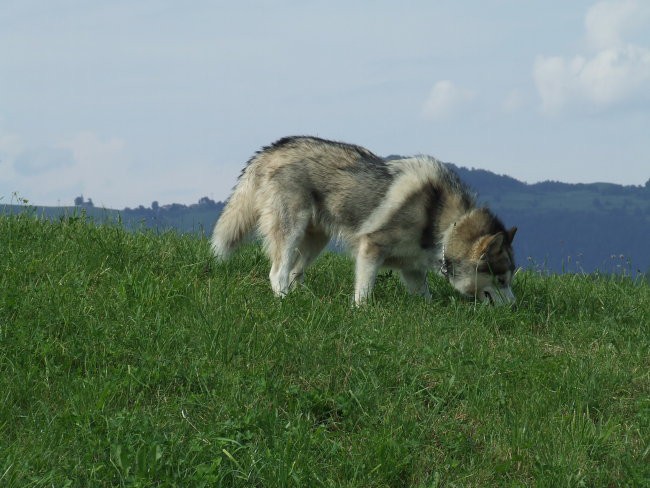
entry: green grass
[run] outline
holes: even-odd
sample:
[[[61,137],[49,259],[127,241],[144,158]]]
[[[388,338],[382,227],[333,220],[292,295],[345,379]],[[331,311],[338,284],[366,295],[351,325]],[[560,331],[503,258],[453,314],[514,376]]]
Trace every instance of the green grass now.
[[[0,217],[0,487],[78,486],[265,486],[326,487],[543,486],[648,486],[650,474],[650,286],[621,277],[519,274],[514,285],[520,306],[513,310],[475,305],[458,298],[444,281],[432,276],[433,302],[408,296],[394,275],[380,275],[373,302],[361,309],[351,308],[352,264],[344,257],[325,253],[309,271],[305,286],[281,301],[272,296],[268,281],[268,263],[257,246],[245,247],[226,264],[212,263],[207,241],[173,234],[129,233],[115,227],[96,227],[79,216],[52,223],[20,215]]]

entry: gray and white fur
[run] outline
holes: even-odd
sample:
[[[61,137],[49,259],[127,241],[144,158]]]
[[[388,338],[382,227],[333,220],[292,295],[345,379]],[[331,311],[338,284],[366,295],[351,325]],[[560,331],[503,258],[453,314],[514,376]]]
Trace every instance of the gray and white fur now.
[[[473,195],[452,170],[434,158],[423,156],[387,161],[359,146],[310,137],[301,136],[284,138],[259,151],[249,160],[215,227],[212,238],[212,249],[217,258],[223,260],[255,229],[262,237],[264,248],[271,261],[270,279],[273,292],[278,296],[285,296],[292,287],[303,280],[304,272],[333,237],[343,241],[356,261],[354,301],[357,305],[365,302],[371,294],[378,270],[382,267],[398,270],[405,285],[410,292],[430,298],[426,272],[433,270],[445,275],[453,287],[464,295],[493,303],[511,303],[515,300],[510,286],[515,267],[511,245],[517,228],[506,229],[500,220],[485,208],[478,208]]]

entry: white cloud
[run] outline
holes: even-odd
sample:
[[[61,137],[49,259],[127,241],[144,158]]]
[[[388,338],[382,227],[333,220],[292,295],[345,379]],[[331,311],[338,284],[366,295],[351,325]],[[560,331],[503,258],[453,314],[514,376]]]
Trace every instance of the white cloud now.
[[[0,132],[0,156],[10,155],[15,157],[22,149],[22,143],[18,135],[12,133]]]
[[[503,111],[507,113],[513,113],[518,111],[524,106],[526,101],[524,95],[520,91],[515,89],[508,94],[503,101],[502,106]]]
[[[75,164],[59,175],[61,184],[72,185],[85,195],[93,198],[95,204],[109,203],[113,197],[123,198],[125,189],[130,187],[130,182],[125,181],[125,175],[131,172],[132,166],[126,151],[126,144],[124,140],[117,138],[103,138],[92,132],[85,131],[78,133],[61,143],[60,146],[69,149],[74,156]]]
[[[125,142],[118,138],[111,138],[107,140],[103,140],[93,132],[85,131],[77,134],[61,143],[60,145],[71,150],[78,165],[78,169],[82,169],[96,172],[97,168],[103,166],[114,167],[124,160],[122,156],[125,146]]]
[[[431,90],[429,95],[424,104],[422,111],[423,117],[435,120],[441,120],[449,117],[466,107],[468,103],[474,99],[476,94],[474,91],[459,87],[447,80],[443,80],[436,83]]]
[[[539,57],[534,64],[534,77],[537,88],[542,100],[542,108],[545,113],[554,114],[570,107],[582,109],[600,110],[628,103],[643,102],[650,99],[650,50],[636,46],[629,45],[619,48],[612,48],[600,51],[590,59],[580,56],[569,59],[558,57]]]
[[[7,203],[14,192],[16,192],[19,188],[13,186],[12,182],[14,181],[16,174],[14,167],[14,159],[22,152],[23,148],[22,143],[18,135],[11,133],[4,132],[0,130],[0,204]]]
[[[32,200],[50,204],[71,204],[74,197],[81,193],[92,196],[96,203],[115,194],[122,196],[121,192],[125,189],[124,176],[131,167],[124,151],[125,145],[123,141],[115,138],[104,140],[92,132],[81,132],[62,142],[27,145],[23,138],[15,134],[4,134],[0,136],[0,196],[5,198],[15,192]]]
[[[547,56],[539,56],[534,63],[533,76],[537,89],[542,101],[542,111],[548,114],[555,114],[570,109],[597,111],[619,106],[650,101],[650,49],[640,46],[624,42],[624,35],[641,20],[650,18],[644,12],[649,10],[634,1],[621,2],[601,2],[593,6],[587,13],[585,21],[587,41],[596,51],[589,56],[578,55],[571,57]]]
[[[26,139],[20,135],[0,132],[0,205],[10,202],[14,193],[37,205],[72,205],[74,198],[82,194],[87,198],[91,198],[96,206],[112,208],[133,207],[142,204],[147,205],[155,199],[163,203],[190,203],[205,195],[219,199],[223,195],[215,195],[212,182],[218,182],[224,178],[223,171],[214,161],[189,159],[172,166],[156,164],[155,159],[145,154],[143,163],[135,164],[127,143],[121,138],[101,136],[93,132],[84,131],[55,142],[34,141],[33,145],[26,144]],[[235,181],[239,168],[233,170],[228,182]]]
[[[59,147],[38,147],[34,148],[30,148],[15,157],[14,169],[19,174],[32,176],[58,170],[72,165],[74,161],[74,157],[71,151],[67,149]]]
[[[590,46],[597,50],[623,46],[625,37],[644,25],[650,17],[650,3],[646,2],[642,3],[636,0],[625,0],[621,1],[601,1],[592,6],[588,11],[585,18],[586,39]]]

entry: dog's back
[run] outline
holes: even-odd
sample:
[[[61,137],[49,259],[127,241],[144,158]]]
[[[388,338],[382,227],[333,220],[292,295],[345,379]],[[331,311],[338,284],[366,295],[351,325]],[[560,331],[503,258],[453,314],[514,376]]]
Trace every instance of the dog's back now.
[[[368,213],[382,199],[392,178],[384,161],[366,149],[354,145],[328,141],[311,137],[288,137],[262,149],[249,160],[215,228],[212,239],[212,247],[217,257],[225,258],[257,227],[265,240],[272,235],[274,241],[292,232],[306,220],[310,222],[313,231],[318,230],[331,236],[338,235],[352,237],[366,218]],[[271,242],[265,242],[266,246],[272,246]]]

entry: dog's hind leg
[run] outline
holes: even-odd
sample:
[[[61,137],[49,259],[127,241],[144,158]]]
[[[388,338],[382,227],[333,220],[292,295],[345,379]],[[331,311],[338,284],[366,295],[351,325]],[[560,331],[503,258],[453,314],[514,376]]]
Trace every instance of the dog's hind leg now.
[[[289,222],[282,223],[279,219],[275,219],[268,232],[264,232],[265,236],[266,244],[272,264],[269,276],[274,294],[279,297],[283,297],[289,292],[291,284],[291,271],[300,258],[299,245],[303,240],[309,218],[308,214],[303,215],[297,215]]]
[[[294,287],[303,282],[305,269],[309,266],[320,253],[325,246],[329,241],[329,235],[320,229],[309,226],[306,231],[303,238],[298,247],[298,255],[294,265],[289,275],[290,283],[290,287]]]
[[[431,299],[431,294],[428,286],[426,270],[413,269],[403,270],[400,273],[403,282],[409,291],[410,293],[422,296],[427,299]]]
[[[373,289],[377,273],[383,262],[383,257],[379,246],[369,241],[367,237],[361,239],[356,258],[355,275],[355,290],[354,301],[357,306],[366,302]]]

